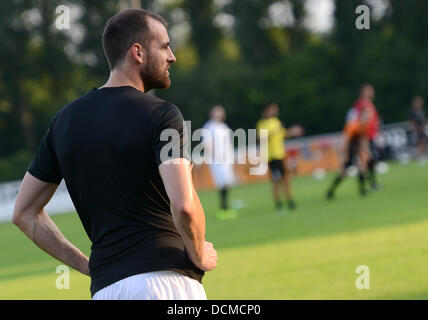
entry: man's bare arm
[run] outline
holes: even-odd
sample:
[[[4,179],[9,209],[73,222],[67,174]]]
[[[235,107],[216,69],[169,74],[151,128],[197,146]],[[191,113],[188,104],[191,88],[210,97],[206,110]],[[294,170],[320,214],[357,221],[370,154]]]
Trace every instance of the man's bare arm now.
[[[45,211],[44,208],[55,192],[58,186],[53,183],[46,183],[36,178],[27,172],[21,184],[15,205],[13,216],[13,223],[19,227],[36,245],[56,259],[84,274],[89,275],[88,259],[81,251],[68,241]]]
[[[289,139],[290,138],[302,136],[304,133],[304,128],[299,125],[294,125],[292,126],[286,130],[286,134],[285,139]]]
[[[175,159],[175,160],[163,162],[159,167],[160,173],[167,193],[170,200],[171,210],[175,225],[185,244],[189,257],[196,266],[202,270],[209,271],[216,267],[217,259],[217,253],[212,244],[205,242],[205,215],[201,204],[197,194],[194,188],[191,173],[191,165],[189,161],[185,159]],[[178,160],[179,163],[171,162]]]

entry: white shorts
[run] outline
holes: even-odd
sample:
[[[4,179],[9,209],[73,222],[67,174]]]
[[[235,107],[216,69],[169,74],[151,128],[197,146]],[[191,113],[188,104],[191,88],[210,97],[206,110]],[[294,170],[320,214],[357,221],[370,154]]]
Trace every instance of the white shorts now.
[[[211,164],[210,167],[211,176],[212,176],[214,183],[217,188],[222,188],[226,186],[230,186],[234,184],[235,183],[235,179],[233,169],[233,165],[229,164]]]
[[[153,272],[143,273],[128,277],[118,281],[96,292],[92,299],[95,300],[207,300],[204,288],[201,283],[196,280],[173,271],[159,271]]]

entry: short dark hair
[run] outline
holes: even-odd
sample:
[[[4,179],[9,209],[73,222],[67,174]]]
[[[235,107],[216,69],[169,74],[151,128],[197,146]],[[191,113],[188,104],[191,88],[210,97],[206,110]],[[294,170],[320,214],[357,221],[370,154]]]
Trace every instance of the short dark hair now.
[[[278,104],[274,101],[269,101],[265,102],[262,106],[261,111],[263,112],[265,111],[273,105],[277,105]]]
[[[367,87],[371,87],[374,88],[372,84],[367,82],[366,83],[362,83],[360,86],[360,92]]]
[[[412,104],[415,104],[418,100],[424,102],[424,100],[422,96],[421,95],[418,95],[414,96],[412,100]]]
[[[167,22],[160,16],[152,12],[142,9],[128,9],[120,12],[111,17],[106,24],[102,37],[103,49],[111,71],[123,60],[128,49],[135,43],[146,44],[150,38],[150,32],[148,22],[148,17],[152,18],[162,23],[167,29],[168,25]]]

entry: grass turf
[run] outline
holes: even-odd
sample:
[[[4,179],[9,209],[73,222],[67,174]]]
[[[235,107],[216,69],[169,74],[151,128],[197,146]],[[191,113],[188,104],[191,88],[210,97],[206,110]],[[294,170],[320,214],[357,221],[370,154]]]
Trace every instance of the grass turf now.
[[[332,203],[325,200],[324,195],[332,175],[321,181],[315,181],[310,177],[293,179],[293,189],[298,207],[294,213],[288,212],[283,216],[278,216],[272,203],[269,184],[259,184],[237,187],[231,191],[231,200],[241,199],[245,204],[237,220],[218,221],[215,217],[219,199],[216,192],[201,192],[200,197],[207,215],[207,239],[216,245],[219,255],[218,268],[206,274],[204,284],[209,299],[428,299],[428,280],[426,266],[428,262],[428,168],[414,163],[406,166],[393,165],[389,173],[379,177],[383,189],[370,194],[365,198],[359,198],[355,179],[347,179],[338,191],[336,199]],[[0,224],[0,299],[89,299],[89,279],[72,270],[70,274],[70,290],[58,290],[55,285],[57,277],[56,268],[60,263],[41,251],[14,226],[10,223]],[[68,239],[88,255],[91,246],[75,213],[52,217]],[[355,283],[358,276],[355,271],[358,264],[370,267],[370,290],[357,290]]]

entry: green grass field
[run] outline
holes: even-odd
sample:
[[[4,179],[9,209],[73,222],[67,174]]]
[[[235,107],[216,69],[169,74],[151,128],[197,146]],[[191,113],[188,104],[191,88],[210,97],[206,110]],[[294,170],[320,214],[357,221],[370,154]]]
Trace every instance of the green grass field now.
[[[389,173],[379,177],[383,189],[362,199],[357,194],[356,179],[348,179],[339,190],[335,202],[329,202],[324,199],[325,191],[332,178],[331,174],[321,181],[315,181],[310,177],[293,179],[293,187],[298,206],[298,211],[279,217],[273,207],[268,183],[235,188],[230,195],[232,199],[242,199],[246,204],[237,220],[219,221],[215,218],[218,199],[216,192],[204,192],[200,194],[207,216],[207,240],[214,242],[218,250],[219,258],[218,268],[206,274],[204,284],[209,299],[428,299],[428,168],[414,163],[406,166],[396,165],[391,166]],[[11,223],[0,224],[0,299],[89,299],[89,279],[72,270],[70,276],[70,290],[56,290],[56,267],[61,264],[41,251]],[[76,214],[68,214],[52,217],[68,238],[88,255],[90,245]],[[357,265],[367,265],[370,269],[370,290],[357,290],[355,283],[358,276],[355,272]]]

